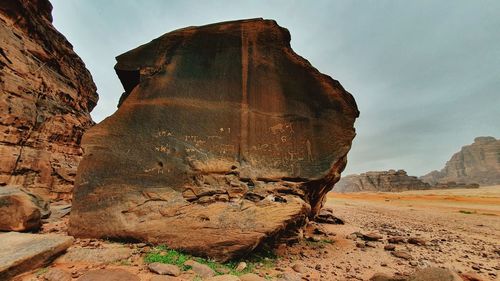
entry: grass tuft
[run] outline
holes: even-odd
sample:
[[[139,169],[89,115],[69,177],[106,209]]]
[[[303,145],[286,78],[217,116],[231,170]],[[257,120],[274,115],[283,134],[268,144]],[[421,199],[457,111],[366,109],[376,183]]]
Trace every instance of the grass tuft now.
[[[249,258],[227,262],[228,263],[221,263],[208,259],[197,257],[174,250],[162,245],[155,247],[145,255],[144,261],[147,263],[151,263],[156,262],[175,265],[179,267],[183,271],[190,269],[190,266],[184,265],[185,262],[190,259],[202,264],[206,265],[216,272],[217,275],[222,275],[227,273],[238,276],[248,273],[252,273],[259,266],[266,268],[274,267],[277,257],[273,252],[261,252],[252,254]],[[243,271],[236,271],[236,268],[241,261],[246,262],[247,266]]]

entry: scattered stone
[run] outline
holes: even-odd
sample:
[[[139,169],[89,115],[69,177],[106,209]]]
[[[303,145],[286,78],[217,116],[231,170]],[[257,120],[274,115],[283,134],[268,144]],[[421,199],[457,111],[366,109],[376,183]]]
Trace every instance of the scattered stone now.
[[[292,269],[296,272],[300,273],[304,273],[306,270],[304,266],[300,263],[296,263],[292,265]]]
[[[397,236],[399,237],[392,237],[388,239],[388,242],[394,244],[398,244],[407,242],[405,241],[407,240],[403,237]]]
[[[266,281],[266,279],[256,274],[252,273],[249,273],[242,275],[239,277],[241,281]]]
[[[376,273],[368,280],[371,281],[405,281],[405,279],[404,278],[396,277],[392,277],[386,274],[382,273]]]
[[[465,273],[461,273],[460,275],[464,281],[484,281],[483,279],[474,272],[467,272]]]
[[[175,265],[155,262],[149,264],[148,267],[151,271],[161,275],[180,276],[181,270]]]
[[[276,281],[301,281],[302,279],[299,273],[288,272],[284,272],[286,273],[281,274],[281,277]]]
[[[323,208],[316,217],[315,220],[316,221],[320,223],[333,224],[343,225],[344,224],[344,220],[333,215],[333,210],[329,208]]]
[[[356,245],[357,248],[365,248],[365,246],[366,246],[364,242],[357,242]]]
[[[233,275],[229,275],[225,274],[226,275],[221,275],[210,277],[203,280],[206,281],[240,281],[240,277],[239,279],[238,277]]]
[[[385,245],[384,248],[384,250],[389,251],[394,251],[396,247],[394,245],[388,244],[390,245]]]
[[[443,268],[433,267],[429,267],[417,271],[407,278],[408,281],[462,281],[462,279],[454,272],[449,269]]]
[[[148,280],[151,281],[183,281],[194,280],[192,279],[187,279],[179,277],[170,276],[166,275],[155,275]]]
[[[52,260],[63,252],[72,245],[73,238],[69,236],[50,234],[34,234],[11,232],[6,233],[0,233],[0,280],[8,280],[14,276],[27,271],[45,266]]]
[[[366,247],[375,248],[377,247],[375,243],[371,242],[367,242],[365,243]]]
[[[383,237],[381,235],[374,233],[370,233],[366,234],[363,234],[362,239],[363,239],[367,241],[377,241],[382,239]]]
[[[0,186],[0,231],[28,231],[37,230],[41,227],[42,223],[41,219],[50,216],[50,208],[48,202],[43,199],[38,195],[31,193],[24,189],[10,186]]]
[[[70,248],[67,253],[63,255],[55,261],[56,264],[79,263],[110,263],[128,259],[132,254],[133,250],[127,247],[119,246],[120,247],[108,248],[101,248],[97,249],[91,248]]]
[[[51,268],[42,276],[44,277],[46,281],[71,281],[72,279],[72,277],[70,273],[62,269],[56,268]]]
[[[247,267],[247,266],[246,262],[240,262],[235,269],[236,271],[240,272],[246,269]]]
[[[391,254],[396,257],[408,260],[411,260],[412,258],[411,256],[408,252],[404,251],[392,251]]]
[[[189,260],[185,262],[184,265],[190,266],[193,271],[198,275],[203,278],[206,278],[213,277],[215,274],[214,270],[213,270],[208,266],[204,264],[202,264],[193,260]]]
[[[407,242],[411,244],[423,246],[426,245],[426,241],[424,239],[415,237],[412,237],[408,239]]]
[[[121,269],[99,269],[95,270],[89,271],[85,273],[76,281],[140,281],[140,279],[137,275],[133,274],[128,271]]]

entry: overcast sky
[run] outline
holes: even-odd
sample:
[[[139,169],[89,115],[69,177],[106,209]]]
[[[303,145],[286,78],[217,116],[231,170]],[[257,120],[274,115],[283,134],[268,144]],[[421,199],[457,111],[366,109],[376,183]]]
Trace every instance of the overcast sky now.
[[[338,80],[356,99],[361,115],[355,125],[358,134],[351,150],[346,174],[363,172],[371,170],[404,169],[412,175],[420,176],[432,170],[442,168],[447,160],[464,145],[472,143],[475,137],[486,135],[500,137],[500,1],[471,0],[427,1],[290,1],[230,1],[96,0],[51,0],[54,7],[53,14],[55,27],[66,36],[91,72],[98,89],[99,103],[91,114],[96,123],[113,113],[123,89],[113,69],[116,56],[177,28],[238,19],[260,17],[277,20],[278,24],[289,29],[292,39],[291,45],[295,52],[307,59],[322,72]]]

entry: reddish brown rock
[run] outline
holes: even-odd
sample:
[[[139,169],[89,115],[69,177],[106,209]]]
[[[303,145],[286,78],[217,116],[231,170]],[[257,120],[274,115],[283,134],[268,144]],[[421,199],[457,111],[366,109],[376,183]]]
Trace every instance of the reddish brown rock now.
[[[42,198],[23,189],[8,186],[4,186],[0,188],[0,231],[28,231],[37,230],[41,227],[42,223],[41,219],[50,216],[50,210],[49,203]]]
[[[462,147],[460,151],[454,154],[441,171],[433,171],[421,177],[422,180],[436,186],[443,188],[473,188],[478,187],[473,184],[486,185],[500,185],[500,140],[493,137],[476,137],[473,144]]]
[[[69,228],[71,234],[80,237],[101,237],[138,240],[160,243],[195,254],[224,260],[248,253],[264,242],[272,242],[285,233],[293,232],[304,225],[307,217],[312,218],[318,213],[328,192],[338,180],[346,162],[346,157],[355,134],[353,124],[359,113],[353,98],[338,82],[318,71],[290,48],[290,33],[271,20],[253,19],[186,28],[171,32],[118,57],[115,69],[126,91],[117,112],[87,132],[82,141],[86,153],[79,167]]]
[[[393,192],[412,190],[430,189],[430,185],[421,181],[416,177],[410,176],[403,170],[391,170],[387,171],[373,171],[364,173],[357,175],[355,174],[344,177],[335,185],[334,192],[353,192],[370,191]]]
[[[3,1],[0,10],[0,112],[0,185],[14,185],[27,187],[32,191],[47,196],[68,198],[71,194],[76,170],[82,154],[80,142],[83,132],[93,124],[89,113],[97,103],[96,88],[89,73],[81,59],[75,54],[70,43],[53,27],[51,14],[52,6],[47,0],[10,0]]]

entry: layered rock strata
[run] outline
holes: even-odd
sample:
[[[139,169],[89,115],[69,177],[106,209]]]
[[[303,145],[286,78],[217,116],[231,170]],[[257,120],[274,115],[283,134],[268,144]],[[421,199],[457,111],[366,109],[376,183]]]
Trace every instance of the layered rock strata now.
[[[78,170],[69,229],[71,235],[79,237],[102,237],[160,243],[195,254],[225,260],[245,254],[266,242],[272,242],[285,233],[295,232],[318,213],[328,192],[339,178],[346,164],[346,157],[355,134],[353,124],[359,114],[353,97],[336,81],[312,67],[308,61],[294,53],[290,46],[290,33],[271,20],[253,19],[186,28],[171,32],[118,57],[115,69],[125,89],[117,112],[85,133],[82,144],[86,152]]]
[[[70,197],[78,164],[82,155],[80,141],[84,131],[94,124],[89,114],[96,104],[98,98],[92,78],[81,59],[75,54],[70,43],[52,26],[51,5],[47,0],[10,0],[3,2],[0,8],[0,112],[0,186],[7,184],[26,187],[39,194],[56,198],[66,198]]]
[[[408,175],[406,171],[402,170],[391,170],[387,171],[373,171],[360,174],[359,175],[355,174],[344,177],[335,185],[334,192],[356,192],[369,191],[392,192],[397,192],[411,190],[429,189],[430,185],[421,181],[416,177]]]
[[[474,183],[485,186],[488,185],[500,185],[500,140],[493,137],[477,137],[472,144],[462,147],[460,151],[454,154],[441,171],[433,171],[421,177],[420,179],[433,185],[449,185],[449,183],[455,183],[455,185],[469,185]]]

